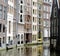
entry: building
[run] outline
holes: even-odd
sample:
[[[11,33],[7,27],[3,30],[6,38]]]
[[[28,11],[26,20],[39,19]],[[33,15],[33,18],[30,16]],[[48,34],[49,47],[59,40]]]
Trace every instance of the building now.
[[[36,34],[38,34],[37,39],[38,43],[42,43],[43,41],[43,20],[42,15],[43,17],[43,0],[37,0],[37,22],[38,30],[37,28],[38,33]]]
[[[42,14],[43,20],[43,38],[44,42],[49,43],[50,31],[50,16],[51,8],[51,4],[50,0],[43,0],[43,16]]]
[[[1,35],[0,40],[0,46],[3,47],[9,46],[13,46],[16,45],[14,46],[18,45],[17,46],[26,44],[27,43],[42,43],[44,38],[44,40],[48,39],[49,36],[50,38],[50,17],[49,19],[50,15],[50,11],[51,5],[50,0],[45,0],[47,1],[43,0],[0,0],[0,6],[1,4],[0,9],[0,18],[2,18],[0,21],[0,37]]]
[[[38,35],[37,36],[38,33],[37,29],[38,31],[37,26],[37,0],[32,0],[32,43],[37,43],[37,39]]]
[[[53,47],[55,50],[57,46],[57,50],[59,47],[58,48],[59,42],[59,36],[60,32],[59,29],[60,27],[59,22],[60,20],[58,14],[58,5],[57,0],[53,0],[52,7],[52,9],[50,21],[51,25],[50,26],[50,41],[51,51]]]
[[[17,11],[18,15],[16,16],[18,16],[17,23],[17,40],[16,40],[18,45],[24,44],[24,1],[22,0],[18,0],[17,3],[18,3],[17,6],[18,7]]]
[[[6,46],[6,25],[7,13],[7,0],[3,1],[4,0],[0,0],[0,47],[5,48]]]
[[[24,35],[25,43],[31,43],[32,41],[32,0],[24,0],[24,23],[25,21],[24,28]]]
[[[15,42],[14,43],[16,36],[16,7],[15,9],[16,5],[16,1],[14,0],[8,0],[7,4],[8,2],[7,6],[8,4],[7,9],[7,13],[6,26],[6,43],[9,47],[9,45],[13,45]]]

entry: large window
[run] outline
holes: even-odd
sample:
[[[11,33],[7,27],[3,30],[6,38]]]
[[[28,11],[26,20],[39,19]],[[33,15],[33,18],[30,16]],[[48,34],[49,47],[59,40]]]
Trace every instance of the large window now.
[[[4,19],[6,19],[7,18],[6,7],[4,7]]]
[[[49,7],[48,6],[44,5],[44,11],[47,11],[48,13],[48,9]]]
[[[41,31],[39,29],[38,36],[39,40],[41,37]]]
[[[35,9],[33,9],[33,14],[37,14],[37,10]]]
[[[21,39],[23,39],[23,34],[21,34]]]
[[[33,22],[37,22],[37,18],[35,17],[33,17]]]
[[[37,3],[33,1],[33,6],[36,6],[37,4]]]
[[[9,21],[9,33],[11,33],[11,21]]]
[[[54,11],[54,17],[58,16],[57,15],[57,8],[55,6]]]
[[[21,0],[21,5],[23,2],[23,0]]]
[[[5,32],[5,25],[3,25],[3,32]]]
[[[0,20],[2,17],[2,5],[0,5]]]
[[[22,15],[20,15],[20,22],[24,21],[22,19]]]
[[[37,26],[35,25],[33,25],[33,31],[36,31],[37,30]]]
[[[22,5],[20,5],[20,13],[23,13]]]
[[[3,43],[5,43],[5,37],[3,37]]]
[[[38,36],[34,35],[32,37],[33,42],[34,41],[36,41],[36,37]]]

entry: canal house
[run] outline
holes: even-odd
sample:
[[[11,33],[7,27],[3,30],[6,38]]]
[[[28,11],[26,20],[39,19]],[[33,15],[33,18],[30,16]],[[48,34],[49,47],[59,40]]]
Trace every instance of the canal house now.
[[[57,0],[53,0],[52,9],[50,22],[50,44],[51,48],[56,48],[56,43],[58,36],[58,7]]]
[[[59,37],[60,33],[60,23],[59,25],[60,20],[59,17],[60,19],[59,13],[60,15],[60,8],[59,10],[57,0],[53,0],[52,9],[50,21],[50,46],[52,51],[52,48],[58,50],[60,49],[60,37],[59,39],[60,35]]]

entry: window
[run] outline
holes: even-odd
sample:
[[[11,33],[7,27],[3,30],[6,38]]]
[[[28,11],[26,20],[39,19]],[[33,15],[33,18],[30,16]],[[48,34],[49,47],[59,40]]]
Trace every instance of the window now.
[[[41,17],[41,14],[39,12],[39,17]]]
[[[2,5],[0,5],[0,20],[2,17]]]
[[[41,37],[41,31],[39,31],[38,36],[39,40]]]
[[[23,34],[21,34],[21,39],[23,39]]]
[[[20,22],[22,22],[22,15],[20,15]]]
[[[9,21],[9,33],[11,33],[11,21]]]
[[[21,44],[23,44],[23,41],[21,41]]]
[[[37,12],[34,8],[33,10],[33,14],[36,14]]]
[[[36,35],[33,35],[32,38],[33,41],[37,40],[36,39]]]
[[[33,32],[34,30],[34,24],[33,26]]]
[[[57,15],[57,8],[54,8],[54,17],[58,16]]]
[[[34,6],[34,1],[33,4]]]
[[[5,43],[5,37],[3,37],[3,43]]]
[[[48,21],[44,21],[44,26],[48,27],[49,23]]]
[[[5,25],[3,25],[3,32],[5,32]]]
[[[41,8],[41,4],[38,4],[39,8],[40,10]]]
[[[1,33],[2,25],[2,24],[0,24],[0,31]]]
[[[33,6],[36,6],[37,4],[37,3],[33,1]]]
[[[33,18],[33,23],[34,21],[34,16]]]
[[[39,17],[39,24],[41,24],[40,19]]]
[[[7,18],[6,7],[4,7],[4,19],[6,19]]]
[[[20,38],[20,34],[18,34],[18,40]]]
[[[18,44],[20,44],[20,41],[18,41]]]
[[[47,17],[47,13],[44,13],[43,16],[45,20]]]
[[[37,22],[36,17],[33,17],[33,22]]]
[[[35,26],[35,32],[37,29],[36,24]]]
[[[33,10],[33,15],[34,13],[34,8]]]
[[[24,2],[21,0],[21,4]]]
[[[22,6],[21,4],[20,7],[20,13],[23,13]]]
[[[47,15],[47,19],[49,19],[49,14],[45,14]]]
[[[10,44],[10,35],[8,39],[9,41]]]

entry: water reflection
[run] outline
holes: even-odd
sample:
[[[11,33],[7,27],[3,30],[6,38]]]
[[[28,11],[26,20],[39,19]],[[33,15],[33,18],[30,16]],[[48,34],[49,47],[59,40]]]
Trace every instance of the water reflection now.
[[[52,53],[51,51],[51,56],[60,56],[60,51],[58,52],[53,51]]]
[[[0,52],[0,56],[50,56],[49,48],[45,48],[41,45],[37,45],[39,46],[29,46],[23,47],[25,46],[16,48],[6,51],[7,50],[1,51]]]

